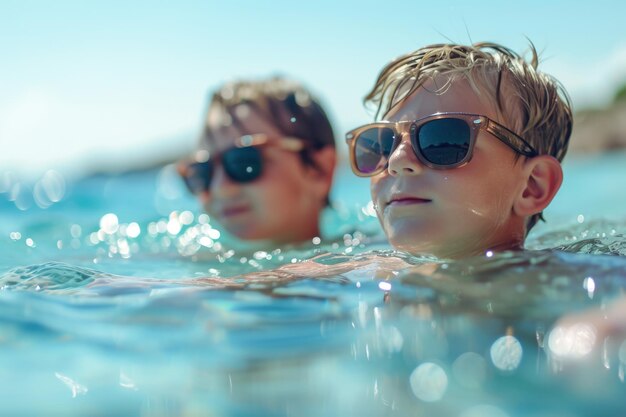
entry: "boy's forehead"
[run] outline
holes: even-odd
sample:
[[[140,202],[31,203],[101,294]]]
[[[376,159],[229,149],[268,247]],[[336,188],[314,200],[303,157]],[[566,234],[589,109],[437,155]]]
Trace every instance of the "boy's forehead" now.
[[[242,104],[233,109],[234,114],[227,112],[220,113],[220,117],[215,117],[211,118],[211,114],[207,119],[207,127],[211,132],[210,136],[203,139],[204,145],[212,152],[220,152],[233,146],[238,139],[242,136],[252,134],[264,134],[272,136],[281,137],[280,132],[276,126],[261,116],[255,111],[251,109],[246,104]]]
[[[463,78],[451,81],[447,86],[443,80],[428,79],[413,92],[398,103],[385,115],[384,119],[390,121],[402,121],[419,119],[436,113],[447,112],[459,112],[484,115],[498,121],[498,113],[495,103],[490,98],[485,90],[481,90],[479,85],[477,91],[472,86],[469,81]]]

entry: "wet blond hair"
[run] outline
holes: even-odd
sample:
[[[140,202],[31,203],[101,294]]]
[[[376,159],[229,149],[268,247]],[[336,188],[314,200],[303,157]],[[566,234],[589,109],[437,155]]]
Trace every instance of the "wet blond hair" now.
[[[558,80],[538,70],[539,59],[534,44],[530,44],[530,60],[499,44],[486,42],[470,45],[448,44],[434,44],[397,58],[383,68],[373,88],[364,100],[366,106],[375,106],[377,119],[384,116],[393,108],[399,105],[428,80],[435,80],[437,94],[445,92],[455,80],[462,78],[467,80],[477,94],[484,95],[495,102],[497,110],[505,125],[532,145],[540,155],[551,155],[561,162],[566,153],[573,123],[571,104],[568,94]],[[531,229],[539,219],[543,220],[542,213],[538,213],[528,218],[527,231]]]

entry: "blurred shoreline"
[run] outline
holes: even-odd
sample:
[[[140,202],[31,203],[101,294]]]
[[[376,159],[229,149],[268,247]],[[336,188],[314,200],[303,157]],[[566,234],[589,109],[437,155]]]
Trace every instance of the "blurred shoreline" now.
[[[569,155],[577,155],[594,154],[602,152],[609,152],[626,148],[626,98],[616,99],[609,107],[597,109],[587,109],[577,112],[574,116],[574,126],[570,142],[569,151]]]

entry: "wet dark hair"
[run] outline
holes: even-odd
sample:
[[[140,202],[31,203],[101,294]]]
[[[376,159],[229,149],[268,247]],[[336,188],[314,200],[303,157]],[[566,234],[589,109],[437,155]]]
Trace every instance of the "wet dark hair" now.
[[[211,125],[210,117],[212,111],[221,111],[223,117],[229,119],[233,126],[243,132],[248,132],[245,118],[238,115],[236,109],[239,105],[246,104],[252,112],[281,132],[286,137],[294,137],[303,140],[306,144],[308,149],[318,150],[326,146],[335,146],[334,133],[328,116],[317,99],[299,83],[280,77],[274,77],[266,80],[254,81],[237,81],[224,84],[221,89],[213,94],[209,108],[203,134],[205,140],[212,140],[213,131],[216,127]]]

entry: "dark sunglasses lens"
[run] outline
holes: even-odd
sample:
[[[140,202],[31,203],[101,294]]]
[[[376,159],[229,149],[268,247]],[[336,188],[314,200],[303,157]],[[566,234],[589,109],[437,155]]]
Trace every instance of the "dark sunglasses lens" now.
[[[462,161],[468,154],[470,143],[470,128],[466,121],[458,118],[445,118],[430,121],[421,126],[417,134],[417,141],[421,152],[428,161],[434,164],[444,166],[454,165]]]
[[[394,143],[394,131],[389,128],[373,128],[363,132],[355,138],[355,157],[356,167],[358,171],[364,174],[368,174],[374,172],[386,164]]]
[[[206,161],[208,162],[193,163],[188,166],[184,175],[183,178],[187,187],[191,193],[196,194],[209,190],[212,174],[212,166],[210,161]]]
[[[260,150],[254,147],[245,147],[241,148],[234,148],[227,151],[223,154],[222,161],[225,171],[232,180],[242,183],[253,181],[261,175],[262,169],[262,158]]]

